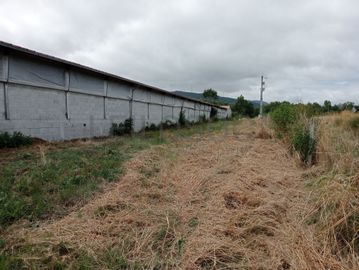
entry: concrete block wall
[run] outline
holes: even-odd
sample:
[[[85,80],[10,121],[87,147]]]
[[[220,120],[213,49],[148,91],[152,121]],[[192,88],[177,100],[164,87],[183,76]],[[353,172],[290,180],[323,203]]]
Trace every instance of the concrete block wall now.
[[[70,92],[68,95],[68,109],[69,119],[88,119],[92,118],[97,120],[104,119],[104,102],[103,97],[87,95],[88,94],[74,93]]]
[[[0,46],[0,132],[6,131],[11,132],[18,131],[31,136],[53,141],[88,137],[109,136],[112,123],[119,123],[131,117],[133,118],[135,131],[141,130],[152,123],[157,125],[166,120],[177,122],[182,107],[189,121],[198,121],[201,114],[209,117],[211,106],[178,97],[143,86],[124,80],[107,76],[75,66],[70,66],[31,55],[13,54],[3,54]]]
[[[152,123],[156,125],[160,124],[162,121],[162,105],[154,104],[149,104],[149,114],[150,116],[148,120],[148,124],[150,124]]]

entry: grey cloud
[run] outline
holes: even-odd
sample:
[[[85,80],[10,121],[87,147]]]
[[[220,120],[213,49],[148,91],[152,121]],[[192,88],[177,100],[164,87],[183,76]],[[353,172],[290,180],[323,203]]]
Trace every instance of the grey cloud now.
[[[215,88],[222,94],[234,97],[242,94],[251,99],[257,99],[259,90],[259,77],[263,74],[268,77],[268,87],[264,95],[267,100],[316,101],[331,99],[335,102],[342,102],[351,99],[359,104],[359,37],[356,32],[359,21],[359,2],[355,0],[332,0],[328,1],[312,0],[299,1],[275,0],[260,1],[256,0],[227,0],[169,1],[161,0],[117,1],[113,0],[103,1],[15,1],[3,0],[0,4],[0,10],[6,10],[0,18],[0,39],[98,68],[123,76],[138,80],[170,90],[187,90],[199,92],[208,87]]]

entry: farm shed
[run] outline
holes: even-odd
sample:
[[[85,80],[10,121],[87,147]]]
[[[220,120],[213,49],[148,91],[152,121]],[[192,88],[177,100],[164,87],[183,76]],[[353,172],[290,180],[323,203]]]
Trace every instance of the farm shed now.
[[[174,122],[178,120],[181,107],[185,111],[186,117],[189,121],[198,121],[201,115],[205,115],[208,119],[212,107],[217,108],[219,118],[224,118],[229,114],[225,108],[197,100],[180,96],[162,89],[124,78],[108,73],[30,50],[0,41],[0,132],[10,132],[19,131],[27,135],[53,141],[109,135],[112,124],[122,122],[128,118],[132,118],[134,122],[134,130],[139,131],[152,123],[158,124],[167,120]]]

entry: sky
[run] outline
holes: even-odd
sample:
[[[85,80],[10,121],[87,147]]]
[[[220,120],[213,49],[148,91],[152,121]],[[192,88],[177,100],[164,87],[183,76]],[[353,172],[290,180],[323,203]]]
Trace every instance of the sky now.
[[[325,99],[337,103],[352,101],[359,105],[359,0],[176,0],[78,0],[74,1],[66,0],[34,0],[30,1],[0,0],[0,40],[52,55],[171,91],[177,90],[199,92],[212,87],[222,96],[237,97],[241,95],[248,99],[259,99],[260,75],[266,76],[266,89],[263,96],[266,101],[317,102],[322,103]]]

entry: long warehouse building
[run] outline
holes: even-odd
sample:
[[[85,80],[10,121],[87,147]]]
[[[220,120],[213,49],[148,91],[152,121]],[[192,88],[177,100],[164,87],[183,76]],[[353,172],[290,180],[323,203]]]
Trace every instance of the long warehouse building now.
[[[197,122],[202,114],[209,118],[211,108],[215,108],[218,112],[218,118],[224,118],[230,115],[230,110],[216,105],[178,95],[161,89],[78,64],[0,41],[0,132],[13,132],[18,131],[30,136],[52,141],[106,136],[110,135],[111,123],[120,123],[129,118],[133,119],[134,131],[140,131],[152,123],[157,125],[165,121],[177,122],[182,107],[187,120]]]

